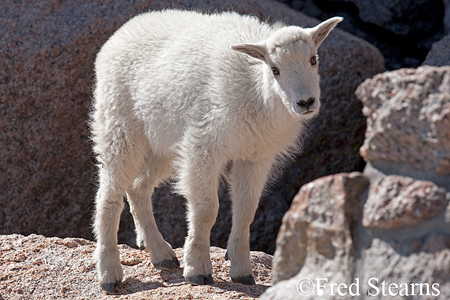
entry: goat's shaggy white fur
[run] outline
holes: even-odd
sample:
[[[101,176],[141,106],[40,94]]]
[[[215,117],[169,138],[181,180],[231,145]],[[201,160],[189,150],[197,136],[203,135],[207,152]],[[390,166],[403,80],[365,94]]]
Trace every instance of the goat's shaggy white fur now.
[[[253,17],[239,15],[235,13],[203,14],[191,11],[168,10],[147,13],[134,17],[118,30],[104,45],[98,55],[95,63],[96,81],[91,126],[94,150],[99,162],[99,187],[97,195],[94,230],[98,242],[95,254],[101,287],[111,293],[122,286],[122,272],[117,245],[117,234],[123,203],[122,196],[126,193],[135,222],[138,245],[150,251],[152,263],[157,267],[167,269],[178,267],[179,263],[173,250],[158,231],[152,212],[151,194],[158,183],[174,174],[177,192],[186,197],[188,205],[188,234],[184,250],[184,278],[192,284],[212,284],[212,267],[209,256],[210,231],[217,216],[219,201],[217,193],[220,175],[227,163],[232,162],[232,170],[229,176],[233,206],[233,224],[228,246],[228,254],[231,261],[230,275],[233,281],[248,284],[254,283],[249,252],[249,228],[270,170],[278,157],[288,155],[295,147],[307,122],[318,114],[320,105],[319,78],[316,57],[317,47],[342,18],[332,18],[313,28],[306,29],[280,24],[268,25]]]

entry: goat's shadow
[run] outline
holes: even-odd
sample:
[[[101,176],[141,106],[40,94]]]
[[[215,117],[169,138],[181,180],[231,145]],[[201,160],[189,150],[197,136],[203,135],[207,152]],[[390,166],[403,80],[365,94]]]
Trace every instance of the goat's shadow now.
[[[131,277],[126,277],[123,283],[124,287],[121,291],[116,294],[119,295],[128,295],[140,292],[148,291],[159,288],[168,286],[158,281],[143,281],[139,279]],[[162,270],[158,273],[163,281],[171,286],[186,284],[182,275],[183,273],[183,268],[179,268],[175,270],[167,271]]]
[[[117,295],[127,295],[156,289],[162,287],[187,285],[191,284],[186,283],[183,277],[183,268],[177,268],[179,269],[167,271],[160,270],[159,275],[166,285],[160,282],[151,281],[147,282],[131,277],[127,277],[124,282],[124,289]],[[213,273],[214,283],[210,286],[221,289],[225,291],[233,291],[241,293],[253,298],[258,298],[270,285],[257,284],[249,286],[234,282],[215,277]]]
[[[127,277],[129,278],[126,278],[123,284],[124,284],[124,289],[119,292],[118,295],[128,295],[140,292],[147,291],[159,288],[164,286],[162,283],[158,282],[145,282],[135,278],[133,278]]]
[[[214,286],[216,286],[221,289],[228,291],[233,291],[245,294],[246,295],[253,298],[258,298],[271,286],[269,285],[260,284],[250,285],[246,285],[229,281],[225,281],[220,279],[214,278],[215,281]]]
[[[183,271],[184,269],[180,267],[174,270],[161,270],[160,272],[160,276],[164,281],[165,282],[171,285],[179,285],[186,284],[186,283],[183,276]]]

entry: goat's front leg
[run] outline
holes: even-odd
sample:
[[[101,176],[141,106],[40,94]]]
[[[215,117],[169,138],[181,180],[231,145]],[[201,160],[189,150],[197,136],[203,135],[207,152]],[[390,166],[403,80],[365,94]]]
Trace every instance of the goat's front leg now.
[[[228,243],[227,252],[229,258],[231,262],[230,276],[233,282],[245,284],[255,284],[250,259],[250,253],[249,238],[250,232],[249,227],[253,221],[257,206],[269,172],[271,168],[271,161],[257,162],[259,163],[239,160],[233,163],[233,169],[231,175],[231,193],[233,205],[232,228]]]
[[[209,158],[203,158],[193,155],[180,163],[181,168],[179,175],[177,186],[178,191],[187,198],[188,210],[188,235],[185,242],[184,251],[184,269],[183,276],[187,282],[196,285],[210,284],[214,283],[212,276],[212,266],[209,253],[210,247],[210,231],[215,222],[219,208],[218,191],[218,186],[221,163],[210,161]]]

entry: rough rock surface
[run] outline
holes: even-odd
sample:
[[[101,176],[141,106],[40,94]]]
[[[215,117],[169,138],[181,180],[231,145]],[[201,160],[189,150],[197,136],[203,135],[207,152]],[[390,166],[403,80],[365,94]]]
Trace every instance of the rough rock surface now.
[[[410,299],[449,299],[450,295],[450,284],[449,280],[450,276],[450,234],[445,235],[433,233],[420,237],[410,237],[403,239],[400,237],[392,237],[374,238],[371,242],[371,246],[363,250],[361,254],[362,258],[358,269],[365,271],[355,276],[360,278],[361,286],[360,291],[362,295],[366,295],[370,291],[373,296],[378,291],[370,286],[366,283],[370,280],[379,288],[378,297],[368,296],[364,299],[387,299],[382,294],[382,284],[384,281],[387,285],[398,284],[408,285],[407,293],[409,293]],[[420,295],[420,286],[413,286],[417,284],[423,284],[422,295]],[[439,296],[432,288],[433,284],[438,284],[435,286],[439,292]],[[389,292],[386,288],[387,296],[389,296]],[[393,290],[395,293],[395,285]]]
[[[349,284],[353,283],[356,263],[357,240],[354,240],[357,234],[357,225],[361,217],[361,210],[360,205],[363,193],[369,183],[368,179],[360,173],[355,172],[348,174],[338,174],[318,179],[302,187],[296,196],[291,207],[283,219],[283,223],[277,241],[277,247],[274,257],[274,268],[272,276],[272,280],[275,285],[264,293],[261,299],[317,299],[318,296],[314,287],[314,278],[325,278],[330,282]],[[326,296],[333,292],[326,286],[320,299],[333,299]],[[301,296],[312,296],[307,298]]]
[[[431,49],[422,65],[438,66],[449,66],[450,64],[450,35],[448,35],[443,38],[437,42],[433,44]],[[449,9],[450,11],[450,7],[449,5]]]
[[[391,175],[383,178],[372,183],[370,189],[368,198],[364,206],[362,224],[367,227],[392,228],[403,226],[413,225],[436,216],[444,210],[450,200],[450,192],[447,196],[446,190],[429,181],[415,180],[413,178]]]
[[[311,27],[319,22],[274,1],[265,0],[249,2],[235,0],[221,1],[160,0],[127,2],[114,0],[104,0],[92,2],[66,1],[25,2],[6,0],[1,2],[0,26],[3,32],[0,41],[0,99],[0,160],[0,199],[8,201],[0,201],[0,233],[36,233],[48,236],[74,236],[93,239],[90,227],[95,189],[95,178],[87,124],[93,80],[93,61],[100,47],[115,30],[132,16],[148,10],[174,7],[181,8],[224,11],[233,9],[241,13],[251,14],[270,21],[284,20],[288,23]],[[282,178],[263,199],[252,227],[252,248],[274,251],[274,243],[282,218],[298,188],[306,182],[331,173],[352,171],[361,166],[358,148],[364,138],[365,122],[360,110],[361,105],[353,94],[354,88],[366,78],[383,71],[383,58],[373,46],[340,30],[335,30],[320,48],[321,61],[322,89],[324,101],[320,119],[311,125],[311,134],[303,155],[298,157]],[[167,240],[177,247],[183,244],[185,231],[183,199],[168,194],[169,188],[164,187],[154,198],[157,221]],[[217,225],[212,234],[213,244],[225,246],[230,226],[229,202],[223,200]],[[119,241],[133,244],[134,237],[133,222],[129,214],[123,214],[119,236]]]
[[[213,264],[213,276],[215,284],[207,286],[191,286],[183,281],[181,268],[175,271],[162,271],[154,269],[150,261],[150,254],[124,245],[119,246],[122,266],[124,270],[124,289],[118,296],[107,296],[101,289],[96,280],[96,271],[92,256],[96,243],[79,238],[47,238],[36,235],[24,236],[15,234],[13,235],[0,235],[0,299],[112,299],[255,299],[270,286],[270,279],[272,256],[261,252],[252,252],[251,257],[256,283],[253,287],[240,284],[232,283],[228,275],[229,269],[229,262],[224,260],[225,250],[215,247],[211,247],[211,256]],[[182,249],[174,249],[181,262]]]
[[[392,70],[402,68],[416,68],[423,62],[433,43],[441,39],[444,34],[450,34],[450,0],[393,0],[377,0],[373,1],[361,0],[277,0],[286,3],[297,10],[319,19],[324,19],[336,15],[344,16],[344,21],[339,24],[339,28],[360,37],[376,46],[384,56],[387,70]]]
[[[417,285],[422,285],[424,290],[424,299],[446,299],[450,297],[449,267],[450,247],[450,101],[450,67],[433,67],[425,66],[417,69],[405,69],[383,74],[365,82],[357,90],[356,95],[363,101],[364,107],[363,111],[368,117],[368,126],[365,143],[361,151],[367,163],[364,173],[370,178],[371,184],[358,233],[360,254],[355,275],[364,282],[376,278],[379,284],[385,282],[389,285],[401,283],[409,287],[402,292],[413,298],[419,298]],[[366,283],[362,288],[361,293],[377,292]]]
[[[444,0],[445,9],[444,24],[445,32],[448,34],[450,34],[450,0]]]
[[[450,176],[450,66],[444,67],[434,67],[424,66],[417,69],[404,69],[380,74],[366,81],[357,88],[356,94],[363,103],[364,107],[363,112],[367,119],[368,126],[366,133],[366,138],[360,152],[365,161],[375,163],[382,161],[389,165],[396,164],[402,165],[406,169],[428,173],[441,178]]]
[[[351,2],[358,8],[360,18],[365,22],[373,24],[382,28],[394,34],[401,36],[426,36],[433,32],[436,28],[440,27],[444,18],[444,3],[440,0],[378,0],[374,1],[358,0],[339,0],[342,2]],[[326,0],[329,2],[336,2],[336,0]]]
[[[361,173],[355,172],[348,174],[340,174],[323,177],[303,186],[295,197],[290,209],[283,218],[283,224],[277,239],[277,247],[274,257],[274,271],[272,277],[274,283],[290,278],[298,273],[330,274],[336,280],[346,280],[352,277],[354,265],[353,256],[356,248],[353,239],[355,225],[360,217],[360,209],[361,195],[370,182]]]
[[[361,219],[362,209],[368,198],[377,196],[371,194],[377,187],[373,181],[369,189],[364,190],[369,180],[359,173],[351,174],[339,174],[318,179],[302,187],[285,217],[277,241],[277,249],[274,256],[274,270],[272,276],[274,284],[261,296],[261,300],[312,299],[354,299],[389,299],[401,296],[407,299],[448,299],[450,295],[450,217],[449,192],[445,203],[445,208],[432,218],[424,219],[419,223],[411,222],[402,227],[376,228],[366,227]],[[404,185],[407,189],[418,184],[427,185],[432,191],[436,185],[411,179],[396,178],[398,182],[409,182],[412,186]],[[431,192],[422,185],[423,189],[415,191],[419,197],[421,192]],[[317,279],[321,281],[322,287],[320,290]],[[387,177],[386,182],[392,182],[392,178]],[[396,194],[396,189],[392,189],[390,194]],[[382,183],[380,189],[390,190],[384,187]],[[382,201],[387,198],[380,198],[374,200]],[[412,202],[417,199],[411,196]]]

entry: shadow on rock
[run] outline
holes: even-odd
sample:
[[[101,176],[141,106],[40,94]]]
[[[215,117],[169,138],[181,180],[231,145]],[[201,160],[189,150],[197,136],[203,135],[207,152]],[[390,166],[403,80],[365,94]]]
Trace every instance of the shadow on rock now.
[[[141,281],[140,279],[132,278],[126,278],[123,284],[124,284],[124,289],[117,294],[120,295],[127,295],[150,290],[156,289],[161,287],[165,287],[162,283],[158,282],[151,282],[153,281],[147,282]]]

